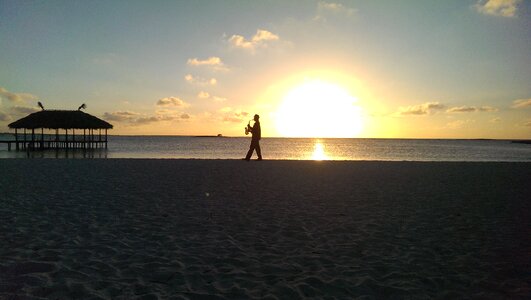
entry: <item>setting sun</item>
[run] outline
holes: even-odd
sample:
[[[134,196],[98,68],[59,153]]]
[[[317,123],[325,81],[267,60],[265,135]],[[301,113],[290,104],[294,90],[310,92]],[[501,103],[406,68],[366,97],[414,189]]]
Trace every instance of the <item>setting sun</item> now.
[[[289,137],[341,137],[346,138],[357,137],[363,129],[363,123],[362,119],[361,108],[354,103],[358,100],[347,91],[347,90],[335,84],[318,80],[311,80],[295,87],[285,94],[276,114],[276,126],[278,131],[282,136]]]

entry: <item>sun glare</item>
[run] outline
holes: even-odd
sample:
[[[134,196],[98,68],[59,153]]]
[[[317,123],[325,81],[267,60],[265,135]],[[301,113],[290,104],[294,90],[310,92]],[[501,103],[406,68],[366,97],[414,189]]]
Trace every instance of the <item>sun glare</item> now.
[[[320,142],[316,142],[314,150],[312,154],[312,159],[315,160],[321,161],[324,160],[328,160],[330,159],[327,155],[324,150],[323,144]]]
[[[285,96],[276,113],[276,126],[280,135],[287,137],[355,137],[359,135],[362,130],[363,123],[361,116],[361,108],[355,105],[357,99],[348,93],[346,89],[334,84],[318,80],[313,80],[304,83],[290,90]]]

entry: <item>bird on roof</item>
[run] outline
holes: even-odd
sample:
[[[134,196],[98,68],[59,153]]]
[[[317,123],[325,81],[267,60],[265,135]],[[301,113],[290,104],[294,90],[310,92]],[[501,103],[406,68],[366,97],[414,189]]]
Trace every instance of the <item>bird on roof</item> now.
[[[38,106],[43,110],[44,110],[44,107],[42,103],[40,102],[38,102]]]
[[[84,102],[82,105],[78,107],[78,110],[85,109],[86,109],[86,105]]]

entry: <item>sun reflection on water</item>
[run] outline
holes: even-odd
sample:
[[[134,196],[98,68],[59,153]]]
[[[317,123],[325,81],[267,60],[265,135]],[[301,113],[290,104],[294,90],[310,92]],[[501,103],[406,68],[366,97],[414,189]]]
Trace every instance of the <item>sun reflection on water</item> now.
[[[316,161],[326,160],[330,160],[330,157],[325,153],[323,145],[320,141],[317,141],[315,145],[314,150],[312,154],[312,160],[318,160]]]

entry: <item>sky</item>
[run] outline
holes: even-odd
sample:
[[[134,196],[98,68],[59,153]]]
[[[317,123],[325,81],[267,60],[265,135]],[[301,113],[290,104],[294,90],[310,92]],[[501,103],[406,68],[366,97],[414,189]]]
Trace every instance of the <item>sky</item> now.
[[[87,105],[86,111],[115,125],[110,134],[137,135],[207,135],[244,136],[244,126],[259,113],[263,136],[276,137],[283,136],[389,138],[478,138],[531,139],[531,0],[361,1],[280,0],[248,1],[35,1],[0,0],[0,132],[9,131],[8,124],[40,109],[36,102],[41,101],[46,109],[76,110],[83,102]]]

